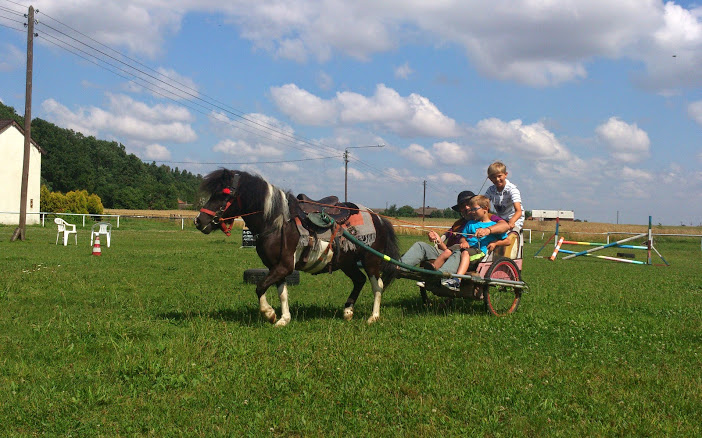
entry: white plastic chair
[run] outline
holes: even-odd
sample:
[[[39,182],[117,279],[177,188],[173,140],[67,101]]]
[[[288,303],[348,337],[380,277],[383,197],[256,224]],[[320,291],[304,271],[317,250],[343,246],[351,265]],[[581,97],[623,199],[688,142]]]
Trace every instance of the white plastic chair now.
[[[92,248],[93,244],[94,238],[99,235],[105,235],[108,249],[110,247],[111,235],[111,229],[112,225],[108,222],[100,222],[94,224],[91,229],[91,234],[90,245]]]
[[[67,246],[68,239],[71,234],[75,234],[75,241],[77,246],[77,236],[76,225],[67,223],[64,219],[58,218],[53,219],[56,225],[57,223],[58,228],[56,242],[57,245],[60,236],[63,232],[63,242],[64,246]]]

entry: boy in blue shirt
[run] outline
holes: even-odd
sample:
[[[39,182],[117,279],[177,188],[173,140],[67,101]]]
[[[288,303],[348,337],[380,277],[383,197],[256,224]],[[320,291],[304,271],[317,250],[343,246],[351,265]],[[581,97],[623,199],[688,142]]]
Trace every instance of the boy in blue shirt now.
[[[492,220],[489,210],[490,208],[490,202],[488,198],[482,195],[478,195],[470,199],[468,211],[472,218],[466,224],[462,232],[465,236],[461,238],[460,245],[461,251],[461,260],[456,274],[464,276],[471,266],[476,266],[478,262],[484,258],[488,251],[492,251],[496,246],[507,246],[511,242],[507,239],[507,233],[503,232],[492,233],[491,227],[498,224]],[[457,288],[460,284],[460,278],[452,278],[442,282],[445,286]],[[439,260],[447,253],[445,252],[434,262],[435,266],[441,266],[444,260]]]

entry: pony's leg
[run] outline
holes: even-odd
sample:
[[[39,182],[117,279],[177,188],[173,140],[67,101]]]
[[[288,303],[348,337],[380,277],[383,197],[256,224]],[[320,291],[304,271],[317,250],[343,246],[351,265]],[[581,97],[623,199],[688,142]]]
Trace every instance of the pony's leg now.
[[[380,308],[381,300],[383,289],[383,280],[372,275],[369,278],[371,283],[372,289],[374,293],[374,302],[372,314],[370,318],[366,321],[369,325],[377,321],[380,317]]]
[[[286,283],[282,283],[282,284],[278,286],[278,291],[281,303],[281,319],[276,322],[275,325],[277,327],[281,327],[285,326],[290,322],[291,318],[290,311],[289,312],[288,293]]]
[[[350,268],[342,269],[345,274],[353,281],[353,289],[347,300],[344,307],[343,316],[346,321],[352,320],[354,312],[354,305],[364,285],[365,285],[366,277],[360,269],[357,266],[354,262]]]
[[[261,295],[260,294],[259,299],[260,311],[263,317],[271,323],[275,323],[276,319],[276,315],[275,311],[271,305],[267,301],[265,293]]]

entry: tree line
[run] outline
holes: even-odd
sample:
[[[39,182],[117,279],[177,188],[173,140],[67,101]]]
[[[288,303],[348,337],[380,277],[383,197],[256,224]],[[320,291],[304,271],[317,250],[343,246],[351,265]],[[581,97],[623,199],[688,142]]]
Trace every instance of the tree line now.
[[[41,182],[49,191],[62,193],[86,191],[99,197],[104,208],[125,209],[177,209],[179,199],[189,204],[195,204],[197,199],[197,190],[202,180],[202,176],[153,162],[149,164],[145,163],[135,155],[127,153],[124,145],[113,141],[99,140],[92,136],[86,136],[79,132],[59,127],[42,119],[36,118],[32,121],[32,139],[47,152],[42,157]],[[7,106],[0,102],[0,119],[13,119],[23,128],[25,119],[18,115],[13,107]]]

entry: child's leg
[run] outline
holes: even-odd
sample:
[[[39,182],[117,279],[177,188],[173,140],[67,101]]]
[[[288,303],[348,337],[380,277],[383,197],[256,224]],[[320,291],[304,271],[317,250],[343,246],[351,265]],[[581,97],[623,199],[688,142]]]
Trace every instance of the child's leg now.
[[[465,250],[461,252],[461,259],[456,274],[460,275],[464,275],[467,271],[470,263],[470,252],[471,251]]]
[[[437,258],[432,264],[437,271],[446,261],[451,255],[453,251],[449,249],[445,249]]]
[[[463,275],[467,272],[470,266],[474,262],[478,262],[486,255],[478,249],[472,247],[468,249],[461,252],[461,260],[456,274]]]

